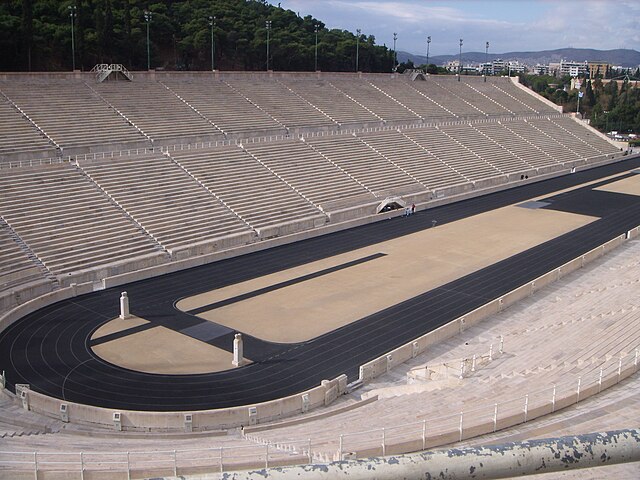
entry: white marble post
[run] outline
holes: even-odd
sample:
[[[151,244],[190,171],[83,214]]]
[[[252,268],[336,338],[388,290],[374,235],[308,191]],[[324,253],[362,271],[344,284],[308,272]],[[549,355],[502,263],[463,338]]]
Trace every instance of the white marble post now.
[[[120,302],[120,316],[118,316],[122,319],[126,319],[130,317],[129,306],[129,300],[127,295],[127,291],[121,293]]]
[[[232,364],[237,367],[244,365],[243,348],[243,342],[241,333],[236,333],[234,338],[233,345],[233,359]]]

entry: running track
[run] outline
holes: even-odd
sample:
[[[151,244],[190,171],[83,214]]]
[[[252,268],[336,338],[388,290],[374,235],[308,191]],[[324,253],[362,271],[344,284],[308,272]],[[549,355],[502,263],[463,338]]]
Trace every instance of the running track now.
[[[318,385],[321,381],[346,373],[350,382],[357,378],[359,365],[438,327],[539,276],[640,224],[640,197],[592,190],[594,185],[547,198],[548,208],[596,216],[599,220],[495,264],[309,341],[296,344],[273,344],[245,334],[245,352],[255,363],[238,369],[208,374],[178,375],[147,374],[130,370],[105,362],[92,352],[90,338],[96,329],[119,314],[119,294],[125,290],[129,293],[132,313],[150,321],[152,325],[163,325],[230,351],[234,332],[176,309],[174,305],[179,299],[300,265],[429,228],[434,218],[439,225],[601,178],[626,171],[640,166],[640,156],[615,164],[496,193],[417,213],[413,217],[388,220],[94,293],[60,302],[28,315],[0,334],[0,368],[6,371],[8,387],[13,390],[16,383],[29,383],[32,389],[64,400],[117,409],[168,411],[220,408],[261,402],[300,392]]]

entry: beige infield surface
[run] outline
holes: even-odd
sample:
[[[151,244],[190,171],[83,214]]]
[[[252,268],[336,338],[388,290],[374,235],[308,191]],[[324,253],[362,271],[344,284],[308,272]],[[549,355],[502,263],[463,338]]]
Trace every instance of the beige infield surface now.
[[[468,218],[270,275],[180,300],[177,307],[184,311],[250,292],[382,252],[382,257],[200,314],[201,317],[273,342],[298,342],[308,340],[408,299],[589,223],[595,218],[556,211],[509,206]],[[402,221],[413,221],[411,217]]]
[[[100,357],[109,362],[126,368],[147,373],[170,374],[195,374],[226,370],[232,367],[232,353],[226,351],[161,326],[155,326],[150,329],[135,333],[92,347],[93,351]],[[106,335],[149,323],[145,320],[135,316],[125,320],[118,318],[105,324],[94,333],[92,340],[98,339]]]
[[[512,205],[461,220],[269,275],[183,299],[176,306],[185,312],[189,310],[292,280],[374,255],[381,254],[364,262],[280,288],[219,308],[198,315],[203,318],[269,341],[286,343],[306,341],[408,299],[587,224],[596,218],[552,210],[524,208]],[[130,369],[153,373],[201,373],[231,369],[231,353],[162,327],[154,327],[95,346],[96,354],[108,361]],[[613,182],[597,189],[640,196],[638,176]],[[133,318],[126,320],[114,319],[95,332],[93,339],[145,323],[143,319]],[[401,220],[411,222],[411,217]]]

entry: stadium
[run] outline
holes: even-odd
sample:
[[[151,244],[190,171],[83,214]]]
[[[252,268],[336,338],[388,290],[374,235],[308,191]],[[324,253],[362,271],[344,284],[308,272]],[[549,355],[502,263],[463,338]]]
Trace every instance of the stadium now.
[[[428,75],[414,70],[403,74],[246,72],[129,72],[121,65],[104,64],[87,73],[0,73],[0,243],[0,368],[2,372],[0,478],[110,478],[191,477],[250,478],[305,475],[311,478],[339,478],[333,469],[396,467],[403,455],[468,448],[461,462],[467,473],[479,446],[611,430],[636,442],[640,329],[637,303],[640,157],[521,85],[517,78]],[[484,479],[548,471],[520,466],[506,476],[487,462]],[[637,474],[637,463],[600,467],[614,476]],[[610,463],[638,460],[633,452],[619,456],[608,443]],[[454,471],[453,463],[439,463],[434,452],[429,465]],[[316,467],[330,476],[313,476]]]

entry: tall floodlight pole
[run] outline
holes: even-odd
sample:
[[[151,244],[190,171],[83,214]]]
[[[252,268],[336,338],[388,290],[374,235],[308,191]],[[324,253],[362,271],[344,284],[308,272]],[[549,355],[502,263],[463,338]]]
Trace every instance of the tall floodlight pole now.
[[[431,39],[431,36],[428,36],[427,39],[427,69],[428,71],[429,61],[429,55]]]
[[[395,72],[397,69],[397,55],[396,48],[397,34],[395,31],[393,34],[394,48],[393,46],[394,54],[394,62],[392,71]]]
[[[209,25],[211,28],[211,70],[215,72],[215,44],[214,29],[216,25],[216,17],[214,16],[210,16],[208,17],[209,21]]]
[[[268,72],[269,70],[269,51],[270,31],[272,23],[269,19],[265,23],[266,28],[267,32],[267,40],[266,49],[267,59],[266,68]]]
[[[76,9],[78,8],[74,5],[68,6],[70,19],[71,23],[71,33],[72,55],[72,70],[75,71],[75,49],[74,26],[76,14]]]
[[[149,25],[152,19],[152,12],[145,10],[144,13],[144,17],[146,24],[147,47],[147,69],[150,70],[150,50],[149,29]]]
[[[356,52],[356,72],[360,71],[359,70],[359,42],[361,33],[361,29],[357,29],[356,31],[357,35]]]
[[[315,38],[315,69],[314,71],[318,72],[318,38],[319,24],[315,24],[314,26]]]
[[[484,80],[486,83],[486,75],[488,75],[488,55],[489,43],[487,40],[486,44],[485,59],[485,67],[486,71],[485,72],[485,76]]]
[[[462,62],[461,58],[463,42],[463,41],[462,37],[459,41],[459,48],[460,46],[459,55],[459,72],[458,81],[460,81],[460,76],[462,72]]]

